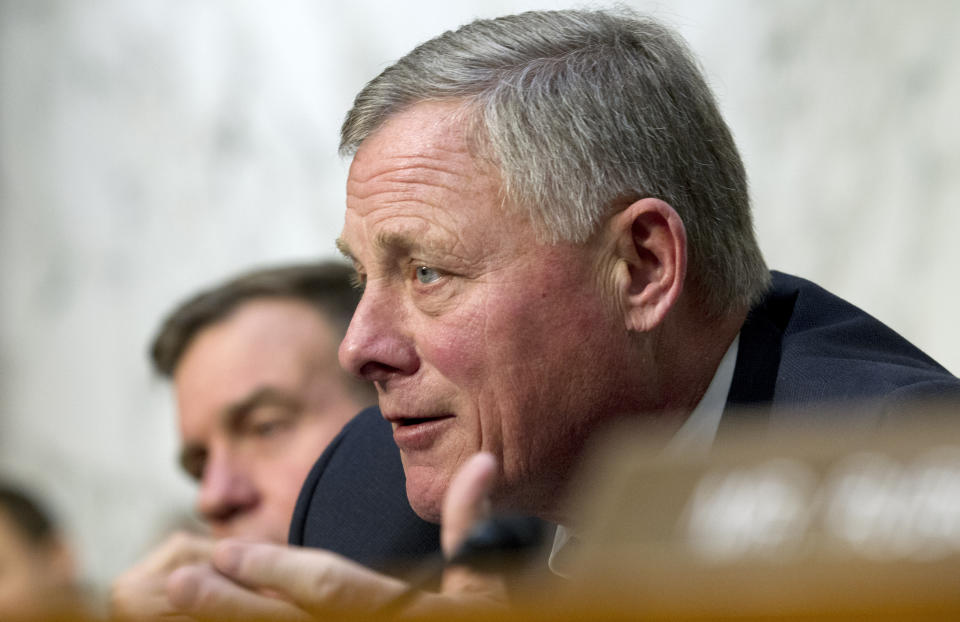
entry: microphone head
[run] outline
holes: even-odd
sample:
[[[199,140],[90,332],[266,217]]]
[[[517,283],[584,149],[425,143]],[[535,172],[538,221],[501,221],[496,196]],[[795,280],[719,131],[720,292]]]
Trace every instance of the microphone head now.
[[[546,530],[545,522],[536,518],[521,516],[497,516],[478,522],[471,530],[467,537],[447,563],[453,565],[466,565],[478,567],[498,567],[516,561],[524,555],[540,547],[543,542]]]

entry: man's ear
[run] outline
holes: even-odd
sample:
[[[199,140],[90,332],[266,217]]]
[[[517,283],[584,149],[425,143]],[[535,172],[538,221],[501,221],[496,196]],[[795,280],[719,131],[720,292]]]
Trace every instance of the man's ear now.
[[[687,240],[684,225],[676,211],[664,201],[654,198],[644,198],[633,203],[613,217],[610,222],[617,258],[616,288],[627,329],[635,331],[648,331],[658,326],[679,298],[685,281]]]

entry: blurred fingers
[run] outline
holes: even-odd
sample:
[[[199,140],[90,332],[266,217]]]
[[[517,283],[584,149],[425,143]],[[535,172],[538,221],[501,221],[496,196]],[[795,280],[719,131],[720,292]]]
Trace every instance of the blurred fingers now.
[[[379,574],[367,568],[328,551],[231,540],[218,543],[213,555],[214,566],[222,573],[237,582],[256,590],[268,590],[278,593],[305,610],[317,614],[340,611],[352,612],[373,611],[395,598],[406,590],[406,584],[399,580]]]
[[[495,480],[497,465],[496,459],[492,454],[481,452],[470,457],[453,477],[444,499],[442,514],[441,544],[446,557],[450,558],[464,541],[475,523],[489,515],[489,496]]]
[[[307,614],[288,602],[250,590],[229,580],[207,565],[186,565],[173,572],[166,582],[166,592],[169,599],[178,612],[200,621],[253,620],[275,620],[285,622],[299,622],[311,619]]]
[[[490,515],[490,495],[495,481],[497,466],[495,456],[482,452],[471,457],[453,477],[444,500],[441,539],[444,553],[449,560],[464,542],[475,525]],[[475,604],[503,604],[507,599],[505,581],[500,574],[485,572],[469,566],[453,564],[445,569],[442,581],[442,595],[456,599],[468,599]]]
[[[154,566],[160,569],[172,570],[182,565],[207,561],[211,556],[216,542],[210,538],[184,532],[177,532],[172,535],[158,548],[150,559],[154,562]]]
[[[213,550],[213,541],[205,537],[184,533],[177,533],[170,536],[139,563],[128,570],[116,579],[111,587],[110,596],[110,610],[112,619],[145,621],[162,619],[167,620],[177,612],[169,601],[166,592],[165,583],[170,573],[185,564],[207,563]]]

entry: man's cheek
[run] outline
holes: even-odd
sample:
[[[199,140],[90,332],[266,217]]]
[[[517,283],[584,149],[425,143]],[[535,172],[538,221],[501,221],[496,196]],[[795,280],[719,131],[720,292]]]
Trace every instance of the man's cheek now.
[[[488,340],[482,329],[481,319],[470,316],[458,316],[434,327],[433,338],[421,347],[421,356],[447,379],[461,387],[465,388],[482,375],[489,347]]]

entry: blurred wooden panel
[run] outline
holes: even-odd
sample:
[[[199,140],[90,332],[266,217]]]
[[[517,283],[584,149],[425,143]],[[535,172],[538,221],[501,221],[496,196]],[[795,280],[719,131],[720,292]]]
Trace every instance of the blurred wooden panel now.
[[[709,456],[665,454],[644,430],[619,430],[604,446],[578,486],[579,544],[567,553],[574,579],[570,585],[572,603],[598,603],[597,616],[605,611],[614,617],[625,612],[658,619],[960,619],[960,417],[960,409],[940,406],[935,414],[897,419],[911,422],[877,428],[839,426],[771,433],[768,429],[748,429],[718,445]],[[821,420],[843,421],[845,413],[826,414]]]

